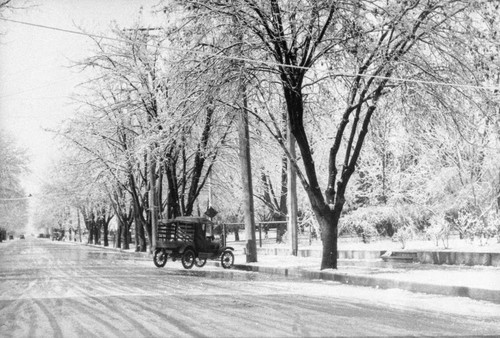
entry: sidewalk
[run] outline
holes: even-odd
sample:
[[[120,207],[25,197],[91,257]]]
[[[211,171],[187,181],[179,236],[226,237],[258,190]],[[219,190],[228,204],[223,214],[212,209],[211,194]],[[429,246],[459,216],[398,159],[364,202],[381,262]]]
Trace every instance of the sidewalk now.
[[[247,263],[242,246],[235,245],[235,258],[234,269],[314,280],[328,280],[346,284],[386,289],[401,289],[409,291],[458,297],[468,297],[472,299],[500,303],[500,267],[486,266],[443,265],[413,263],[385,262],[381,259],[339,259],[337,270],[330,269],[320,270],[321,258],[317,255],[306,257],[300,257],[285,255],[259,254],[257,263]],[[125,252],[151,260],[153,267],[152,256],[148,253],[143,253],[91,245],[92,247]],[[219,261],[208,261],[207,265],[221,266]]]

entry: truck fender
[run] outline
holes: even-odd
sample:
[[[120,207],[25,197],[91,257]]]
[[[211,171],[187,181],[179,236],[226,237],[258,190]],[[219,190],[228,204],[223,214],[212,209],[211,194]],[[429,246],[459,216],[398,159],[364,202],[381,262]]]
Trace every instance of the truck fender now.
[[[179,254],[183,254],[187,249],[191,249],[191,250],[195,251],[193,247],[190,245],[183,245],[179,250]]]
[[[219,250],[219,254],[223,254],[221,253],[225,251],[225,250],[229,250],[234,251],[234,248],[233,247],[225,246],[223,248],[222,246]]]

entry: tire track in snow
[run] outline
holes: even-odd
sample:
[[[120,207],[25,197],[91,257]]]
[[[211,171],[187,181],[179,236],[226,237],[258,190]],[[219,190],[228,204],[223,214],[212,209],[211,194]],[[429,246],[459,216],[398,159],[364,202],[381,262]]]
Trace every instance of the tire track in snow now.
[[[196,330],[192,324],[185,324],[185,322],[191,320],[198,324],[199,324],[198,318],[187,316],[183,314],[188,306],[181,307],[174,305],[171,297],[167,306],[163,306],[153,307],[136,300],[129,300],[128,303],[136,306],[138,310],[147,315],[149,319],[151,314],[152,314],[158,317],[158,321],[162,323],[161,329],[165,335],[172,335],[174,336],[183,335],[199,337],[207,337],[206,333],[201,330]],[[156,302],[162,302],[158,297],[153,297]],[[173,314],[168,314],[166,310],[162,311],[161,308],[169,310]],[[165,328],[165,323],[169,325]],[[200,319],[202,317],[200,311]]]
[[[62,338],[63,336],[62,330],[57,322],[57,318],[53,315],[41,301],[37,300],[33,300],[35,304],[39,307],[46,317],[52,329],[53,333],[51,336],[57,338]]]
[[[115,298],[109,298],[107,302],[95,297],[91,298],[96,302],[109,309],[112,313],[117,314],[123,318],[127,322],[133,324],[134,329],[138,330],[142,334],[146,336],[156,336],[152,332],[132,316],[125,313],[125,312],[119,305],[115,304],[111,305],[111,304]]]

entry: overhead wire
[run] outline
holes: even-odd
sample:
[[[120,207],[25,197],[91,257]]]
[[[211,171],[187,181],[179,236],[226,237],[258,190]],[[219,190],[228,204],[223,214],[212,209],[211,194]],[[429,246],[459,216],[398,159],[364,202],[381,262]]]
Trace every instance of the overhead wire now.
[[[435,81],[422,80],[398,77],[392,77],[354,73],[341,73],[317,69],[310,67],[284,64],[270,61],[257,60],[248,58],[234,56],[230,56],[213,53],[197,50],[189,50],[181,48],[164,46],[160,46],[161,49],[179,52],[196,54],[229,60],[246,62],[254,64],[264,64],[268,66],[307,70],[326,73],[333,77],[364,77],[402,82],[407,82],[443,86],[496,91],[500,90],[500,86],[485,86],[466,84],[451,83]],[[40,28],[88,37],[124,43],[130,42],[125,39],[90,33],[52,26],[45,25],[10,19],[0,17],[0,20]],[[146,42],[139,41],[138,43],[146,46],[157,47],[150,45]]]
[[[61,193],[35,194],[31,194],[27,196],[20,197],[14,198],[0,198],[0,202],[3,201],[18,201],[27,200],[38,199],[54,197],[66,197],[70,196],[75,197],[86,197],[89,195],[85,194],[76,194],[69,192],[66,193],[62,192]]]

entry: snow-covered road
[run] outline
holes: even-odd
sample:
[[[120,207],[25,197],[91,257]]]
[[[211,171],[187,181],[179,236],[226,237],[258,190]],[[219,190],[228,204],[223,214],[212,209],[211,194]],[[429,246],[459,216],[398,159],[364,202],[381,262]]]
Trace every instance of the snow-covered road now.
[[[396,290],[379,290],[320,281],[306,281],[206,266],[202,269],[184,270],[180,263],[169,261],[164,269],[155,268],[152,261],[125,253],[43,239],[28,238],[0,243],[0,337],[105,337],[240,336],[368,336],[411,335],[500,335],[500,305],[468,299],[419,294]]]

